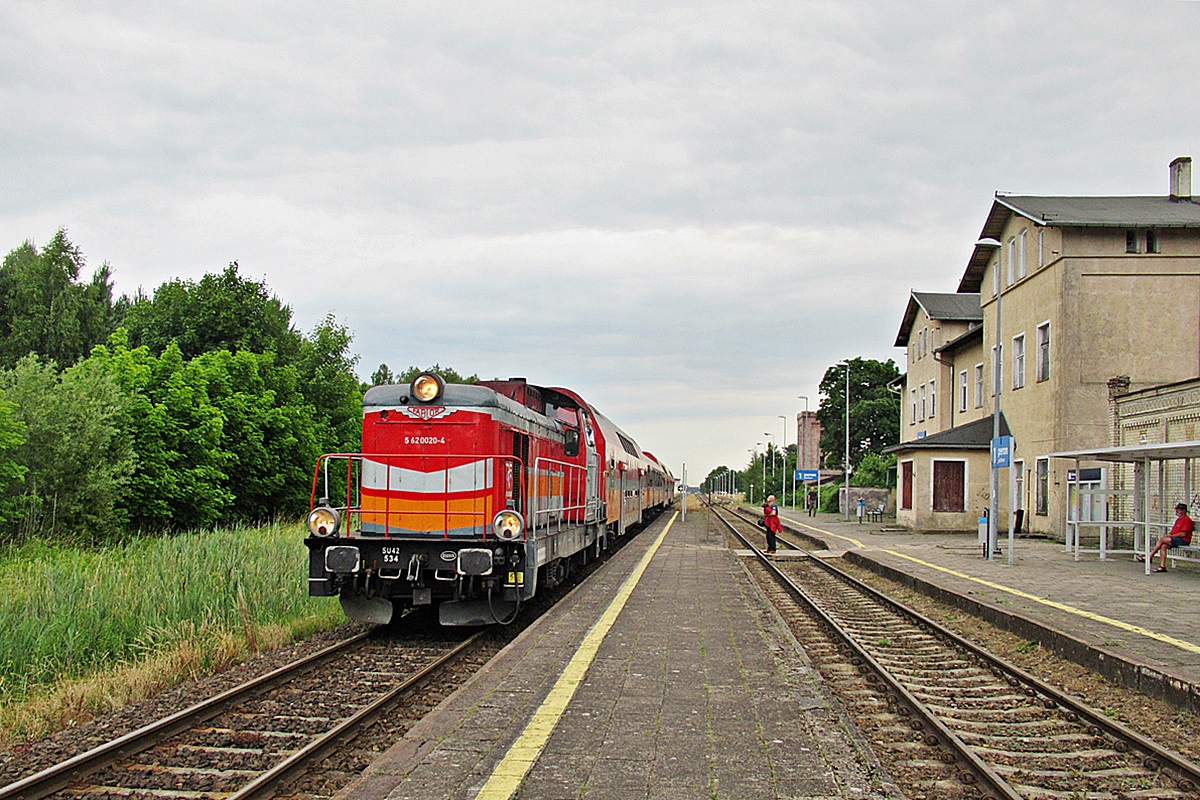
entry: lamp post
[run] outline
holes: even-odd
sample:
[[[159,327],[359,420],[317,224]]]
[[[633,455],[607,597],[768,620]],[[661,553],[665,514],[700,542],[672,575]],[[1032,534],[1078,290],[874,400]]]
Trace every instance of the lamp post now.
[[[809,399],[806,395],[797,397],[805,401],[805,406],[803,420],[803,424],[798,426],[797,449],[797,462],[796,469],[807,469],[807,452],[808,430],[808,403]],[[803,436],[804,444],[804,452],[803,463],[801,460],[801,436]],[[795,498],[796,485],[795,473],[793,474],[793,502]],[[807,488],[806,486],[805,497],[805,506],[807,509]]]
[[[839,363],[838,366],[845,366],[846,371],[845,390],[845,452],[844,456],[845,484],[845,521],[849,523],[850,500],[849,491],[850,469],[850,457],[849,406],[850,364],[848,359],[845,363]]]
[[[762,487],[764,493],[763,497],[764,503],[766,496],[766,481],[765,477],[766,457],[765,452],[762,465],[763,476]],[[756,447],[759,446],[763,446],[763,443],[756,443]]]
[[[1002,375],[1001,303],[1004,286],[1004,280],[1000,272],[1003,268],[1003,258],[997,260],[994,284],[996,291],[996,342],[993,352],[993,385],[994,399],[993,422],[993,442],[1000,436],[1000,427]],[[994,458],[990,458],[993,462],[991,466],[990,488],[986,550],[988,560],[994,560],[994,550],[998,536],[999,469],[994,462]],[[975,246],[981,249],[985,248],[999,251],[1002,247],[1001,241],[986,238],[978,241]],[[1008,563],[1013,564],[1013,549],[1010,535]]]
[[[783,463],[783,470],[781,474],[781,496],[785,508],[787,507],[786,498],[786,451],[787,447],[786,440],[786,427],[787,419],[786,415],[777,415],[782,421],[783,432],[782,445],[782,450],[781,454]],[[794,505],[794,492],[793,494],[793,507]]]

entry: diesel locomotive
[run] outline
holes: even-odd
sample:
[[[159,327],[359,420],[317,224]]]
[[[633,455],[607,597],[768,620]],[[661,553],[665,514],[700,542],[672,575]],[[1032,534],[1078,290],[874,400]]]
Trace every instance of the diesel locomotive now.
[[[408,384],[373,386],[363,399],[362,452],[323,455],[314,472],[306,545],[309,552],[309,595],[336,596],[351,619],[383,624],[408,608],[435,605],[442,625],[506,624],[514,619],[523,602],[561,583],[575,569],[601,554],[618,538],[674,501],[675,480],[669,469],[571,389],[533,386],[523,379],[447,385],[439,375],[425,371]]]

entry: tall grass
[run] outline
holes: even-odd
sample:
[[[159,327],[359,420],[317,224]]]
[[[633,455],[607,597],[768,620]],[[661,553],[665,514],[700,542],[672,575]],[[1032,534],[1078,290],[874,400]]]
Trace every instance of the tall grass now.
[[[183,649],[205,651],[204,640],[238,638],[242,650],[256,650],[262,629],[272,626],[309,631],[336,624],[343,619],[337,602],[306,596],[307,552],[303,545],[304,530],[298,525],[271,525],[141,539],[98,551],[30,543],[0,554],[0,706],[6,706],[65,681],[84,679]]]

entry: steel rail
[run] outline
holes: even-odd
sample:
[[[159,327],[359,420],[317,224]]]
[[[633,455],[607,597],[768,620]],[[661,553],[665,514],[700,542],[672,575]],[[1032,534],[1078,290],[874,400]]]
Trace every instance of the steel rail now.
[[[129,757],[218,714],[251,692],[272,688],[288,682],[299,674],[328,660],[371,635],[371,629],[251,680],[64,761],[0,788],[0,800],[38,800],[60,791],[120,758]]]
[[[976,753],[939,719],[937,715],[909,691],[848,632],[799,586],[760,550],[752,545],[746,537],[718,513],[717,518],[722,521],[733,535],[754,551],[759,560],[772,574],[810,609],[812,613],[865,663],[869,666],[899,699],[940,735],[940,739],[947,743],[967,765],[973,775],[969,776],[961,769],[958,780],[967,785],[975,784],[973,777],[978,776],[1004,800],[1025,800],[1008,783],[985,763]]]
[[[399,697],[406,693],[476,644],[485,632],[478,632],[462,642],[452,650],[437,659],[327,732],[293,753],[289,757],[255,779],[245,787],[227,796],[224,800],[253,800],[274,796],[273,790],[300,771],[309,763],[324,757],[342,742],[351,739],[367,724]]]
[[[794,547],[809,556],[811,561],[827,572],[933,632],[937,635],[1042,694],[1083,719],[1088,724],[1118,740],[1124,740],[1140,750],[1144,757],[1158,759],[1159,765],[1144,764],[1147,769],[1154,770],[1164,765],[1170,765],[1191,784],[1180,787],[1186,791],[1195,791],[1200,782],[1200,765],[1129,728],[1119,721],[1111,718],[1012,663],[1005,660],[957,633],[869,585],[824,559],[817,558],[808,551],[791,543]]]

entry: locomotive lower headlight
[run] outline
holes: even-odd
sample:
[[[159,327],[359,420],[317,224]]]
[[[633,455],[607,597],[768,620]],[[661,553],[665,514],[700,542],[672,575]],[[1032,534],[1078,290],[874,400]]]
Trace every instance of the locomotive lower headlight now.
[[[412,382],[411,393],[419,402],[432,402],[441,396],[445,385],[444,380],[436,374],[426,372],[418,375]]]
[[[307,524],[310,531],[314,536],[327,537],[335,535],[340,527],[341,515],[336,509],[322,506],[312,510],[307,518]]]
[[[519,538],[524,530],[524,520],[520,513],[512,510],[503,510],[496,515],[493,522],[493,529],[496,536],[502,540],[509,541]]]

